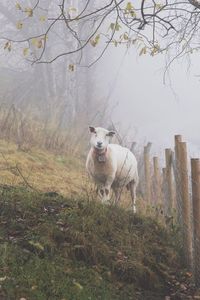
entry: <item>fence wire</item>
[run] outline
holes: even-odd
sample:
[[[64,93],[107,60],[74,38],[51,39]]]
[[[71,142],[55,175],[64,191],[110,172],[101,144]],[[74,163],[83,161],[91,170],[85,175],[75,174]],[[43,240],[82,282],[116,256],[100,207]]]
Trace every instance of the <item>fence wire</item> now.
[[[193,205],[194,195],[192,195],[192,185],[199,185],[200,183],[194,180],[191,175],[191,169],[188,164],[188,170],[184,170],[180,167],[181,161],[178,164],[173,154],[172,155],[171,163],[170,167],[173,172],[172,174],[173,178],[173,185],[174,199],[173,203],[169,203],[169,187],[167,183],[166,172],[166,168],[164,168],[162,174],[160,173],[161,180],[158,183],[155,179],[154,174],[152,174],[151,179],[151,205],[163,210],[166,225],[172,224],[178,229],[179,235],[176,241],[182,254],[182,259],[183,263],[192,273],[195,280],[196,285],[200,288],[200,232],[195,232],[195,228],[200,230],[200,215],[195,217],[193,213]],[[161,196],[162,199],[155,199],[159,196],[158,191],[157,184],[160,184]],[[186,186],[184,186],[183,181],[185,175],[185,182]],[[198,199],[200,199],[200,195],[198,195]],[[189,195],[184,194],[185,192]]]

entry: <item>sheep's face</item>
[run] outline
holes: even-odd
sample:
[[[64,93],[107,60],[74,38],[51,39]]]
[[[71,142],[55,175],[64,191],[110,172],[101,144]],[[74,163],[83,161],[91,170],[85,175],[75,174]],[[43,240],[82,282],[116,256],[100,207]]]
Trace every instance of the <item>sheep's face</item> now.
[[[97,150],[101,152],[102,151],[104,151],[107,147],[110,141],[110,140],[115,133],[114,131],[109,131],[103,128],[99,127],[94,127],[90,126],[89,128],[91,133],[91,138],[90,142],[92,147],[93,147]]]

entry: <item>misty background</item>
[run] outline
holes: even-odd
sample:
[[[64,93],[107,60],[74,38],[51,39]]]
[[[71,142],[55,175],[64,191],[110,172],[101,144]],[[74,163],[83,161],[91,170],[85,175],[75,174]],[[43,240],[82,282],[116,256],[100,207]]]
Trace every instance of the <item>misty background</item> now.
[[[150,140],[153,144],[153,151],[160,154],[162,149],[173,145],[173,135],[182,134],[189,145],[192,156],[200,154],[200,142],[198,130],[200,126],[199,115],[199,63],[197,54],[193,54],[190,59],[175,60],[166,74],[165,83],[163,83],[167,62],[165,55],[151,56],[139,56],[138,51],[134,46],[127,49],[122,46],[115,47],[111,45],[96,63],[88,67],[98,56],[98,48],[88,45],[83,53],[62,57],[50,64],[31,64],[31,59],[37,56],[43,42],[39,40],[32,40],[31,53],[19,43],[11,43],[6,46],[5,40],[1,38],[1,54],[0,66],[1,70],[0,95],[1,103],[8,105],[14,104],[24,115],[29,115],[36,121],[43,120],[47,129],[55,127],[59,130],[67,131],[72,137],[76,136],[74,143],[81,137],[88,136],[82,131],[87,131],[87,126],[92,123],[92,125],[105,127],[114,123],[121,132],[126,135],[128,144],[134,141],[142,145]],[[22,12],[16,9],[12,1],[2,1],[0,7],[1,37],[7,36],[11,39],[24,39],[28,36],[34,36],[47,26],[42,18],[47,18],[47,9],[50,17],[55,13],[53,1],[41,1],[42,10],[35,11],[32,17],[19,22]],[[46,50],[44,57],[48,60],[60,50],[71,47],[76,41],[68,34],[61,24],[57,24],[48,37],[49,46]],[[77,29],[83,38],[88,30],[88,25],[81,24]],[[75,8],[82,5],[76,1],[72,1]],[[21,1],[20,5],[25,5],[26,1]],[[28,26],[31,21],[33,26]],[[38,25],[38,18],[41,22]],[[105,30],[109,23],[105,25]]]
[[[112,118],[115,122],[120,123],[123,129],[129,129],[141,143],[151,141],[153,144],[154,152],[173,145],[173,138],[174,134],[182,134],[189,143],[192,155],[199,155],[200,151],[200,147],[199,130],[200,126],[199,111],[200,108],[199,97],[200,82],[198,77],[199,73],[199,64],[198,57],[191,57],[191,61],[182,60],[181,62],[175,61],[171,66],[165,83],[163,83],[166,66],[165,56],[155,57],[139,57],[134,49],[129,49],[126,53],[124,49],[110,49],[102,60],[105,65],[106,71],[106,78],[102,75],[102,89],[109,81],[109,86],[107,92],[110,96],[111,103],[115,104],[113,111]]]

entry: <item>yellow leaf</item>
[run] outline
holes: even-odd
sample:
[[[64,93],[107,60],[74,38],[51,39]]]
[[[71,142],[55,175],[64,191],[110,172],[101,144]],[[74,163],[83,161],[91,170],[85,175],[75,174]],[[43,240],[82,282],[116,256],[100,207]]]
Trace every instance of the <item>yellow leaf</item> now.
[[[23,55],[26,56],[28,55],[29,49],[30,48],[24,48],[23,51]]]
[[[98,34],[95,38],[95,42],[98,43],[100,38],[100,34]]]
[[[10,42],[7,48],[10,53],[11,50],[11,44]]]
[[[155,5],[156,10],[157,9],[158,10],[163,8],[163,5],[158,3]]]
[[[133,17],[137,16],[136,15],[135,10],[134,12],[134,7],[131,2],[128,2],[125,9],[125,13],[128,14],[129,14]]]
[[[95,38],[90,40],[91,45],[94,47],[96,47],[96,46],[98,43],[100,38],[100,34],[98,34]]]
[[[42,40],[47,41],[48,40],[48,36],[46,34],[42,39],[41,37]]]
[[[46,16],[40,16],[39,20],[42,22],[45,22],[46,20]]]
[[[39,39],[38,41],[37,39],[37,45],[36,43],[37,48],[42,48],[43,45],[42,40],[43,39]]]
[[[115,31],[113,30],[118,31],[119,31],[121,27],[118,22],[114,23],[111,23],[110,26],[111,30]]]
[[[83,286],[79,283],[75,281],[73,282],[76,287],[81,290],[83,289]]]
[[[94,48],[96,45],[95,41],[91,39],[90,42],[90,43]]]
[[[115,26],[115,23],[111,23],[110,26],[111,30],[114,30]]]
[[[69,67],[68,67],[70,71],[72,71],[73,72],[75,68],[74,64],[69,64]]]
[[[154,47],[151,52],[151,56],[155,56],[153,55],[157,54],[158,50],[156,47]]]
[[[121,27],[117,22],[115,25],[115,30],[118,31],[119,31]]]
[[[33,9],[29,7],[28,7],[26,8],[25,9],[25,13],[26,13],[28,17],[32,17],[33,15]]]
[[[38,48],[42,48],[43,45],[42,40],[43,39],[45,38],[37,39],[38,38],[33,38],[31,41],[32,45],[33,45]]]
[[[38,39],[35,38],[31,39],[31,41],[32,45],[36,46],[37,42],[37,40]]]
[[[78,10],[74,7],[71,7],[67,10],[69,11],[76,12]]]
[[[29,244],[33,246],[39,250],[45,251],[44,250],[43,244],[42,246],[39,242],[29,241]]]
[[[18,21],[16,25],[16,28],[20,30],[21,28],[22,30],[23,25],[24,24],[20,21]]]
[[[131,12],[130,10],[131,17],[136,17],[136,14],[134,10],[132,10]]]
[[[22,9],[19,3],[17,2],[15,6],[17,10],[21,10]]]
[[[146,52],[146,47],[143,47],[140,52],[139,55],[140,57],[142,54],[146,54],[147,50]]]
[[[126,6],[126,10],[129,11],[131,11],[133,8],[133,6],[131,2],[128,2]]]
[[[127,33],[123,33],[125,34],[123,36],[124,40],[128,40],[129,38]]]
[[[4,50],[7,49],[10,43],[11,42],[7,41],[4,46]]]

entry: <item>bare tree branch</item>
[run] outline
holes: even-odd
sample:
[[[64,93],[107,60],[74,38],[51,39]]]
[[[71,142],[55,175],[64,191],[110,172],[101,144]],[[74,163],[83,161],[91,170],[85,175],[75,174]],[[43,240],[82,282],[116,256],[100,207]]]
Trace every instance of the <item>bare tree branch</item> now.
[[[98,42],[97,36],[103,38],[99,51],[99,55],[94,61],[89,64],[91,66],[103,56],[109,46],[113,44],[116,46],[120,44],[126,44],[128,48],[131,45],[135,45],[139,48],[140,54],[149,54],[153,56],[159,53],[168,52],[172,49],[172,61],[180,56],[188,53],[188,51],[198,50],[200,46],[198,38],[200,31],[199,27],[194,25],[199,24],[200,12],[200,0],[166,0],[161,4],[154,0],[147,1],[143,0],[136,2],[135,6],[130,2],[123,0],[105,0],[96,8],[91,0],[84,0],[82,7],[73,8],[76,13],[71,14],[67,9],[67,4],[66,0],[60,0],[59,4],[52,3],[53,11],[47,10],[47,21],[39,34],[32,34],[30,29],[29,34],[22,38],[14,38],[14,33],[10,36],[5,34],[0,37],[0,40],[15,44],[22,44],[23,46],[28,43],[28,47],[31,47],[31,41],[35,39],[41,40],[39,49],[36,49],[34,56],[27,58],[32,63],[51,63],[62,57],[80,53],[79,64],[83,54],[83,52],[90,44],[95,47]],[[46,54],[52,46],[48,39],[52,39],[52,35],[57,31],[59,26],[63,26],[66,36],[70,36],[75,42],[72,47],[65,47],[65,51],[58,49],[57,53],[53,52],[52,56]],[[32,9],[33,14],[37,14],[41,9],[40,4],[40,0],[37,0]],[[31,19],[26,15],[27,26],[31,26]],[[86,34],[82,34],[80,28],[86,28]],[[21,9],[22,14],[26,12],[26,9]],[[20,36],[19,29],[17,36]],[[5,48],[9,47],[6,43]],[[106,27],[110,29],[106,31]],[[93,8],[91,10],[91,3]]]

